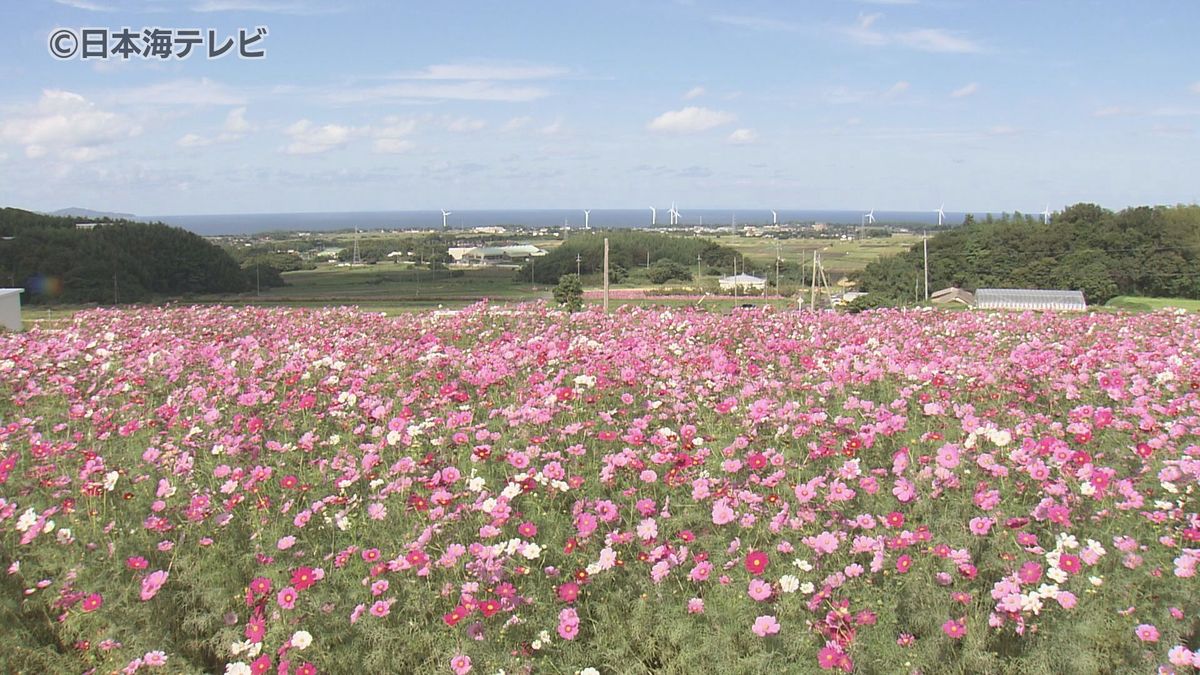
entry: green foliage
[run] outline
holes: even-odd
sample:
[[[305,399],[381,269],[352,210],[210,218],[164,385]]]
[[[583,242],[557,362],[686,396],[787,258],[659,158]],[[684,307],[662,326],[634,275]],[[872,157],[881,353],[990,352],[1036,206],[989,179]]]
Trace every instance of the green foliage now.
[[[670,259],[664,258],[656,261],[649,269],[647,274],[648,278],[652,283],[661,285],[671,280],[680,280],[689,281],[692,279],[692,275],[688,268],[677,262]]]
[[[558,284],[553,291],[553,295],[556,302],[560,305],[564,305],[569,312],[576,312],[582,310],[583,290],[582,283],[579,276],[574,274],[568,274],[561,277]]]
[[[576,256],[579,255],[579,270],[581,274],[603,274],[603,240],[608,237],[610,244],[610,282],[619,283],[613,272],[617,266],[629,270],[646,266],[647,260],[669,260],[689,270],[695,269],[698,255],[707,271],[726,270],[731,273],[736,259],[741,272],[742,256],[733,249],[702,238],[694,238],[631,230],[591,234],[573,235],[550,253],[533,263],[533,275],[538,283],[555,283],[562,275],[576,272]],[[527,262],[515,277],[529,281],[531,273]]]
[[[844,309],[849,313],[854,313],[893,306],[895,303],[885,297],[868,293],[858,297],[845,304]]]
[[[74,219],[44,216],[14,209],[3,209],[0,213],[0,234],[14,239],[0,242],[0,278],[7,277],[8,282],[30,288],[22,302],[40,304],[61,301],[74,303],[93,302],[111,303],[142,301],[156,295],[176,296],[193,293],[240,292],[252,287],[244,272],[226,251],[193,233],[159,223],[113,221],[90,230],[76,229]],[[58,284],[43,283],[48,279],[61,281],[61,292],[57,292]]]
[[[998,219],[990,215],[980,221],[968,216],[963,227],[938,234],[928,241],[931,291],[953,285],[970,290],[987,287],[1048,288],[1081,290],[1090,304],[1101,304],[1121,294],[1189,298],[1200,298],[1200,206],[1135,207],[1114,213],[1093,204],[1076,204],[1055,215],[1048,225],[1038,217],[1004,214]],[[864,290],[899,301],[907,301],[923,280],[922,248],[918,243],[907,252],[870,263],[859,276]]]

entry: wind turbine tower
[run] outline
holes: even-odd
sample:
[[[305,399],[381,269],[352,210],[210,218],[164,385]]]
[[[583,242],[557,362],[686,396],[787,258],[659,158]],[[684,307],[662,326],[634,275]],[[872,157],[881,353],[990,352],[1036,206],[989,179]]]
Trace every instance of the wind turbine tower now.
[[[771,211],[772,215],[772,225],[778,225],[777,213],[776,211],[772,209]]]
[[[938,216],[938,223],[939,229],[943,225],[945,216],[944,211],[944,202],[936,212]]]
[[[652,206],[648,208],[651,210],[652,216],[652,220],[651,225],[652,227],[656,226],[656,208]]]
[[[1051,215],[1048,204],[1047,204],[1044,210],[1041,214],[1043,216],[1044,224],[1049,225]]]
[[[585,222],[584,229],[586,230],[590,230],[590,209],[584,209],[585,218]]]
[[[447,217],[453,213],[444,209],[441,209],[441,212],[443,220],[443,230],[447,230],[448,226]]]

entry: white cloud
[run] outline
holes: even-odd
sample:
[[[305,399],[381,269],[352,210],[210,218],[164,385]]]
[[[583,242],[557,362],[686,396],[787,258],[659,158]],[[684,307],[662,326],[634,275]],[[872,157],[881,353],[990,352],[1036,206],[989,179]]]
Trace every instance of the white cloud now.
[[[553,136],[560,134],[565,129],[561,119],[556,119],[553,123],[543,126],[539,131],[542,135]]]
[[[910,83],[906,81],[898,81],[882,94],[885,99],[892,99],[898,97],[907,92],[910,87]]]
[[[195,133],[187,133],[176,141],[176,145],[180,147],[187,148],[203,147],[211,144],[212,143],[211,139],[207,139]]]
[[[355,128],[336,124],[329,124],[318,126],[306,119],[302,119],[285,129],[285,133],[292,139],[285,149],[286,154],[298,155],[323,153],[343,146],[359,132]]]
[[[434,64],[421,71],[405,75],[401,75],[396,79],[461,80],[479,80],[484,81],[546,79],[566,75],[569,71],[565,68],[554,66],[487,64]]]
[[[728,140],[730,143],[739,144],[750,144],[755,142],[758,138],[758,134],[753,129],[745,128],[738,128],[729,135]]]
[[[872,46],[881,46],[887,44],[889,40],[886,35],[872,27],[883,15],[879,13],[864,14],[860,13],[854,26],[845,29],[845,33],[853,41],[860,44]]]
[[[332,92],[324,97],[331,102],[343,104],[406,99],[431,100],[459,100],[505,102],[526,102],[543,98],[549,94],[544,88],[528,85],[503,85],[485,81],[441,82],[423,82],[413,81],[358,89],[350,89]]]
[[[246,107],[240,107],[231,110],[227,116],[223,129],[225,133],[232,134],[243,134],[251,130],[252,126],[245,120]]]
[[[528,116],[519,116],[509,119],[502,127],[502,131],[507,132],[514,132],[526,127],[533,122],[533,118]]]
[[[486,127],[486,123],[484,120],[473,118],[463,116],[447,120],[446,125],[446,129],[451,132],[460,133],[467,133],[480,131]]]
[[[373,142],[373,149],[376,153],[395,154],[406,152],[412,149],[416,145],[406,137],[413,133],[417,127],[417,123],[415,119],[390,116],[383,119],[383,125],[373,128],[373,134],[375,138]]]
[[[406,152],[412,149],[414,146],[413,142],[407,139],[397,138],[377,138],[373,143],[373,150],[378,153],[387,154],[397,154]]]
[[[728,112],[712,110],[707,108],[690,106],[676,111],[668,111],[658,116],[648,124],[648,130],[673,133],[691,133],[705,131],[735,121],[737,116]]]
[[[74,161],[88,161],[112,154],[112,146],[123,140],[140,135],[142,127],[125,115],[100,109],[96,104],[75,93],[59,90],[44,90],[37,104],[13,111],[0,121],[0,142],[7,142],[23,146],[26,157],[37,158],[51,154]]]
[[[799,30],[800,26],[794,23],[775,19],[740,15],[717,15],[709,18],[714,22],[757,31],[780,32],[789,32]]]
[[[884,31],[875,26],[883,16],[881,13],[861,13],[853,26],[841,30],[853,42],[868,46],[882,46],[893,45],[923,51],[939,53],[975,53],[981,51],[980,45],[970,39],[957,33],[938,28],[922,28],[904,31]]]
[[[226,86],[207,78],[173,80],[140,87],[110,90],[105,97],[106,101],[126,105],[133,103],[141,105],[218,106],[246,104],[245,97]]]
[[[971,40],[941,29],[919,29],[895,34],[898,43],[904,46],[923,51],[942,53],[975,53],[980,51],[980,47]]]
[[[684,94],[684,99],[690,100],[703,96],[706,92],[705,88],[701,86],[694,87]]]
[[[962,98],[970,96],[978,92],[980,88],[979,84],[975,82],[971,82],[951,92],[950,96],[953,98]]]
[[[190,8],[196,12],[253,12],[307,15],[329,13],[337,10],[312,2],[301,0],[202,0]]]
[[[1194,93],[1200,94],[1200,81],[1194,83],[1190,86],[1190,90]]]
[[[93,11],[111,11],[115,8],[86,0],[54,0],[56,3],[78,9]]]
[[[1095,110],[1092,114],[1093,117],[1110,117],[1134,114],[1135,111],[1121,106],[1107,106]]]
[[[1020,130],[1008,125],[1001,124],[990,127],[987,131],[988,135],[995,136],[1008,136],[1020,133]]]

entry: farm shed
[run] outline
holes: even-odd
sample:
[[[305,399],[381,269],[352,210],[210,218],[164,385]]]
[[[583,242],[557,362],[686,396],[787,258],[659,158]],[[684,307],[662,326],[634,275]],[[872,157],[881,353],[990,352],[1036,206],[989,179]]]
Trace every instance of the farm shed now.
[[[24,289],[18,288],[0,288],[0,328],[15,332],[22,330],[21,306],[20,297]]]
[[[971,293],[960,288],[954,287],[949,287],[933,293],[930,297],[931,302],[937,304],[947,304],[960,303],[969,307],[975,305],[975,296]]]
[[[1035,310],[1084,311],[1087,306],[1082,292],[1077,290],[1010,289],[978,289],[975,294],[977,308],[984,309]]]

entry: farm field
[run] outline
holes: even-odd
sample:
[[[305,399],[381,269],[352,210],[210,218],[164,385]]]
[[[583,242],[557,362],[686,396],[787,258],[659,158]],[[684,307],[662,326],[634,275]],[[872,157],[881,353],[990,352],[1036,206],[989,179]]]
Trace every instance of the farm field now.
[[[1195,574],[1200,558],[1200,317],[1174,313],[1065,315],[883,310],[856,315],[750,310],[732,313],[631,307],[570,315],[533,304],[491,308],[480,303],[454,315],[214,306],[82,311],[52,330],[0,335],[0,627],[0,670],[7,672],[246,672],[595,673],[723,672],[1000,673],[1190,672],[1200,661],[1200,599]]]
[[[765,265],[775,263],[777,242],[780,256],[786,261],[810,263],[813,250],[821,252],[822,262],[828,273],[839,277],[863,269],[867,264],[884,256],[903,252],[921,241],[920,235],[897,234],[892,237],[845,241],[836,239],[802,238],[776,239],[731,235],[710,237],[717,243],[731,247]]]

